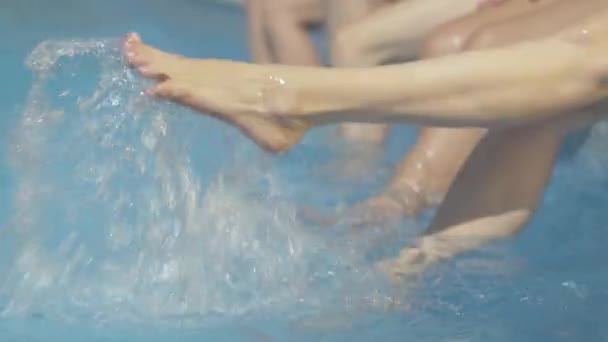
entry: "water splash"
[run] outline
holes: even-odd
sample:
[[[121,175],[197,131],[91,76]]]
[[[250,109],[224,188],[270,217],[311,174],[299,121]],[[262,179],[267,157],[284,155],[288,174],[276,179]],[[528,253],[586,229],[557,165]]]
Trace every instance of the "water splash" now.
[[[125,66],[117,41],[108,40],[43,41],[25,61],[35,77],[21,121],[15,129],[10,155],[17,178],[17,190],[13,198],[14,212],[6,239],[14,246],[10,264],[1,267],[0,296],[6,298],[2,316],[42,314],[57,317],[90,317],[99,321],[244,314],[268,310],[274,312],[301,312],[344,303],[374,290],[371,271],[361,266],[362,260],[346,245],[340,247],[306,231],[297,220],[293,202],[283,191],[282,180],[249,155],[239,154],[241,140],[235,138],[230,129],[173,105],[152,101],[141,92],[148,85]]]

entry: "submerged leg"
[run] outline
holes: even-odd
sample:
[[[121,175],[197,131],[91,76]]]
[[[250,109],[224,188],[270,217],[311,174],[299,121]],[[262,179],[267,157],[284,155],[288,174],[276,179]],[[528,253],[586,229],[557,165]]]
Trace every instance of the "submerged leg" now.
[[[537,207],[549,179],[564,137],[574,130],[587,126],[602,118],[602,112],[595,106],[572,115],[549,122],[540,123],[530,127],[516,128],[490,133],[475,150],[460,172],[433,222],[416,247],[404,249],[398,258],[384,264],[390,275],[395,277],[420,270],[438,260],[452,257],[479,247],[484,244],[513,236],[525,226]],[[528,39],[541,38],[576,22],[594,11],[599,2],[589,2],[577,5],[562,0],[544,8],[548,16],[541,20],[534,12],[520,17],[515,21],[507,21],[481,29],[471,40],[470,48],[489,48]],[[525,30],[532,26],[535,30]]]
[[[599,104],[570,115],[566,115],[556,120],[532,126],[491,132],[481,141],[463,167],[449,191],[434,220],[416,246],[403,249],[397,258],[385,261],[381,265],[391,278],[397,280],[402,277],[422,270],[435,262],[453,257],[492,242],[514,236],[522,230],[530,219],[541,201],[543,193],[551,176],[562,143],[567,135],[575,131],[589,126],[607,116],[604,104]]]
[[[385,190],[355,208],[358,224],[366,224],[400,218],[405,215],[416,215],[422,210],[440,203],[460,168],[485,133],[485,130],[477,128],[422,128],[416,144],[397,168]],[[513,0],[502,6],[493,7],[472,13],[435,28],[424,43],[425,48],[424,55],[427,59],[456,54],[467,49],[473,49],[469,45],[476,43],[475,49],[490,48],[476,42],[474,36],[484,28],[508,20],[520,17],[524,14],[535,10],[554,0],[546,0],[541,4],[531,3],[527,0]],[[494,41],[490,44],[500,44],[500,41]]]
[[[513,236],[527,223],[537,206],[551,174],[563,136],[541,126],[528,128],[517,128],[489,133],[476,148],[456,179],[425,236],[421,238],[417,246],[403,249],[398,257],[383,263],[386,272],[394,279],[421,270],[435,262],[477,248],[483,244],[496,240]]]

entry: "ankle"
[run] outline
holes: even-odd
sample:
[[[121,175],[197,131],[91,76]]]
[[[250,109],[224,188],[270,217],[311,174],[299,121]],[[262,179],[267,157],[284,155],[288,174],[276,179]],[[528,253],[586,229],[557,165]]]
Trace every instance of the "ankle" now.
[[[256,81],[255,86],[261,102],[260,109],[261,114],[272,116],[285,117],[293,116],[298,114],[298,110],[296,100],[296,93],[287,82],[283,76],[279,74],[271,74],[265,71],[255,77]]]
[[[410,216],[415,215],[426,208],[427,206],[424,193],[419,187],[409,183],[393,183],[384,191],[384,195],[389,197],[402,208],[404,213]]]
[[[428,235],[420,238],[416,244],[416,248],[419,250],[421,255],[424,256],[424,260],[427,265],[437,262],[441,260],[449,259],[451,256],[442,245],[441,241],[440,241],[433,235]]]

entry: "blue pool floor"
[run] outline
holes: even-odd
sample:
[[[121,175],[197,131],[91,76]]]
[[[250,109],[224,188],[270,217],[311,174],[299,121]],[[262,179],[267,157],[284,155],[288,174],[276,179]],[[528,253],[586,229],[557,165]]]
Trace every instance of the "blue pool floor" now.
[[[421,279],[412,310],[401,312],[376,310],[348,315],[329,306],[301,321],[283,320],[282,315],[269,312],[241,316],[198,319],[161,325],[151,322],[128,323],[114,322],[103,324],[84,319],[80,321],[30,312],[21,317],[0,317],[0,341],[149,341],[453,341],[547,341],[608,342],[608,327],[604,324],[608,313],[608,250],[605,246],[608,223],[608,160],[601,155],[603,142],[608,142],[608,130],[598,127],[578,149],[575,142],[566,147],[540,209],[528,229],[514,240],[497,244],[498,253],[491,253],[489,262],[482,251],[438,267]],[[0,83],[0,158],[0,229],[7,229],[12,214],[16,179],[20,177],[8,164],[11,133],[17,124],[33,80],[31,73],[24,68],[24,59],[37,44],[48,39],[117,38],[130,31],[137,31],[153,45],[189,56],[246,60],[248,55],[243,14],[234,9],[201,1],[184,0],[82,1],[3,0],[0,4],[0,69],[3,79]],[[294,165],[309,165],[316,161],[319,148],[313,141],[320,133],[316,134],[286,157],[268,160],[288,178],[298,182],[316,173],[310,170],[297,170]],[[389,142],[386,165],[391,165],[415,140],[415,128],[397,127]],[[478,272],[470,270],[485,261],[497,268]],[[324,184],[308,179],[311,188],[323,188]],[[246,140],[239,138],[238,144],[247,145]],[[510,271],[501,272],[500,264]],[[0,297],[0,306],[7,299]],[[316,194],[315,201],[324,194]]]

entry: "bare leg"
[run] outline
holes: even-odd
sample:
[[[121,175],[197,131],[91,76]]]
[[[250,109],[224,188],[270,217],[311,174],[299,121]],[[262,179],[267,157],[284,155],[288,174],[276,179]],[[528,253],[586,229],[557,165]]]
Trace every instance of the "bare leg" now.
[[[397,219],[405,215],[415,215],[425,208],[439,204],[460,168],[484,134],[486,130],[475,128],[465,129],[437,128],[422,128],[417,143],[398,167],[387,187],[383,192],[355,208],[358,223],[362,225],[389,219]],[[472,13],[435,28],[425,43],[425,58],[434,58],[463,52],[472,35],[483,27],[518,17],[554,1],[548,0],[541,2],[531,3],[527,0],[510,0],[505,4]],[[423,45],[417,41],[416,46]],[[484,49],[483,45],[477,48]]]
[[[130,64],[137,68],[143,76],[156,79],[158,84],[150,90],[150,94],[185,105],[238,126],[260,145],[274,152],[284,151],[292,147],[310,127],[344,122],[387,123],[410,123],[433,126],[498,128],[525,125],[552,118],[592,104],[608,96],[608,62],[605,57],[608,52],[608,11],[601,3],[596,13],[550,38],[498,48],[470,51],[450,56],[397,65],[352,69],[254,65],[230,61],[189,59],[160,51],[144,44],[134,35],[130,35],[125,45],[125,52]]]
[[[274,53],[274,61],[282,64],[314,66],[319,64],[319,59],[309,33],[309,26],[323,21],[324,15],[322,0],[254,0],[260,2],[257,6],[264,19],[256,19],[253,12],[250,18],[250,28],[256,29],[250,32],[250,37],[254,54],[260,54],[258,45],[261,45],[259,35],[264,34],[258,26],[265,25],[268,40],[266,44],[271,46]],[[264,20],[259,25],[255,25],[255,20]]]
[[[308,28],[310,24],[317,23],[326,16],[326,21],[330,36],[334,36],[338,28],[351,23],[369,14],[374,6],[379,6],[368,0],[279,0],[250,0],[249,19],[249,30],[251,47],[255,61],[262,63],[272,61],[284,64],[301,65],[318,65],[319,61],[312,42],[309,36]],[[373,165],[371,160],[379,157],[378,151],[356,148],[351,153],[347,152],[339,163],[343,175],[356,175],[365,174],[365,168]],[[270,44],[274,49],[276,55],[275,59],[269,59]],[[371,135],[362,140],[370,139],[376,141],[375,133],[371,131]]]
[[[478,50],[507,45],[529,40],[543,38],[576,21],[596,10],[599,1],[575,4],[567,1],[543,0],[531,3],[527,0],[511,0],[502,6],[486,9],[479,16],[469,15],[462,21],[454,23],[460,36],[466,30],[467,18],[474,18],[468,28],[473,30],[467,39],[466,50]],[[479,140],[483,137],[484,131],[479,129],[464,129],[430,128],[424,130],[420,143],[413,152],[413,160],[408,158],[402,166],[402,174],[397,174],[390,186],[399,189],[401,184],[406,185],[410,179],[419,180],[417,188],[423,188],[423,195],[428,205],[438,204],[434,199],[441,199],[450,186],[456,174]],[[436,37],[441,41],[447,37]]]
[[[478,0],[463,0],[455,2],[450,0],[407,0],[384,5],[365,17],[348,25],[344,25],[337,30],[332,44],[333,62],[337,67],[360,67],[407,61],[419,57],[422,53],[425,39],[431,31],[438,26],[475,10]]]
[[[362,226],[400,219],[404,216],[415,216],[423,209],[440,204],[446,192],[460,168],[485,133],[483,129],[441,128],[425,128],[421,130],[416,144],[397,168],[392,178],[385,189],[378,195],[354,207],[348,214],[353,217],[352,222],[358,226]]]
[[[553,122],[539,124],[529,127],[509,129],[490,133],[477,148],[458,175],[435,219],[416,247],[404,249],[396,260],[387,261],[383,265],[393,278],[418,271],[439,260],[452,257],[493,241],[513,236],[524,227],[535,210],[550,176],[563,138],[567,133],[598,120],[602,114],[593,107],[588,110]],[[473,41],[474,48],[498,45],[501,41],[488,40],[490,31],[493,38],[504,38],[507,43],[539,34],[554,29],[560,29],[560,18],[564,25],[576,15],[586,14],[581,7],[550,17],[551,21],[529,21],[530,16],[523,16],[513,21],[491,26]],[[533,23],[538,30],[519,31],[513,28],[525,28],[525,22]],[[512,25],[511,30],[506,29],[506,25]],[[564,6],[563,2],[554,6]]]
[[[254,63],[268,64],[273,63],[274,60],[270,45],[267,38],[265,25],[264,6],[264,0],[247,0],[245,3],[248,21],[248,34],[251,57]]]
[[[478,0],[463,0],[455,2],[450,0],[408,0],[385,4],[364,17],[356,21],[343,23],[336,28],[332,45],[332,64],[337,67],[365,67],[406,60],[414,58],[419,55],[425,36],[437,25],[474,10]],[[350,174],[358,171],[363,174],[367,174],[366,169],[374,165],[369,161],[374,156],[379,157],[382,153],[378,150],[384,142],[389,129],[388,125],[376,125],[351,123],[340,126],[340,135],[350,141],[368,143],[365,152],[370,157],[362,159],[365,155],[354,158],[347,156],[350,161],[347,165]],[[340,9],[336,8],[329,13],[341,13]],[[334,0],[333,3],[345,3],[341,0]]]
[[[334,67],[341,67],[345,66],[340,58],[344,45],[337,45],[336,43],[345,27],[349,27],[357,24],[375,10],[381,3],[377,1],[373,2],[369,0],[327,0],[328,7],[327,11],[328,15],[327,25],[331,41],[330,55],[331,63]],[[379,153],[373,145],[381,145],[384,141],[387,133],[388,125],[374,125],[366,124],[351,123],[341,125],[339,130],[340,136],[351,142],[360,142],[369,146],[361,146],[365,148],[373,147],[368,151],[357,151],[365,154],[353,156],[354,165],[346,165],[345,167],[349,169],[354,169],[372,164],[370,158]],[[355,65],[356,63],[351,67],[370,66],[362,64]],[[352,170],[347,172],[352,173]],[[345,156],[349,158],[352,156]]]
[[[341,1],[343,0],[325,0],[326,24],[330,40],[334,40],[336,36],[342,28],[357,22],[367,16],[378,7],[382,5],[382,3],[377,1],[363,0]],[[332,48],[330,51],[332,60],[335,59],[333,55],[336,51]]]
[[[504,131],[491,132],[479,145],[465,164],[448,194],[426,236],[422,237],[416,247],[405,248],[396,259],[384,262],[383,266],[390,276],[395,279],[413,272],[418,272],[435,262],[476,248],[491,241],[512,236],[525,225],[537,206],[552,170],[561,141],[561,136],[545,129],[541,126],[532,128],[515,128]]]
[[[607,113],[602,105],[598,105],[570,116],[566,116],[555,121],[527,127],[515,128],[490,132],[475,149],[471,156],[465,163],[427,232],[421,237],[416,246],[403,249],[397,258],[379,264],[393,280],[398,281],[403,277],[423,270],[434,263],[470,251],[488,243],[515,236],[527,224],[540,202],[545,188],[551,176],[561,144],[566,135],[576,130],[590,125],[606,117]]]

